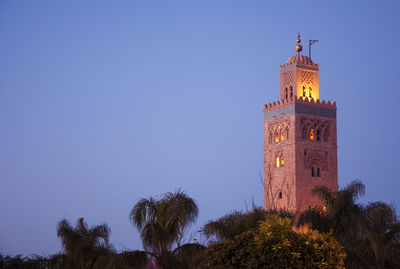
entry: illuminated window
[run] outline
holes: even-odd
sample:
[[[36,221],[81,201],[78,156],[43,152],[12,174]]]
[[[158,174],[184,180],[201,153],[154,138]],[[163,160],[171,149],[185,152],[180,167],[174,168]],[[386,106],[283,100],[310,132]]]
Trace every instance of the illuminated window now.
[[[278,131],[275,131],[275,141],[276,143],[279,142],[279,135]]]
[[[326,212],[326,206],[323,206],[323,212]]]
[[[303,97],[306,97],[306,90],[304,85],[303,88]]]
[[[278,198],[281,199],[282,199],[282,192],[279,192]]]
[[[313,88],[309,87],[309,97],[312,98],[312,89]]]
[[[310,140],[314,140],[314,130],[312,127],[310,130],[310,137],[309,135]]]
[[[320,129],[317,129],[316,136],[316,141],[320,141],[321,139],[321,133]]]
[[[276,157],[276,167],[279,168],[280,166],[280,158],[278,157]]]
[[[284,141],[285,139],[285,134],[283,128],[281,131],[281,141]]]
[[[283,168],[284,164],[284,156],[281,156],[281,165]]]

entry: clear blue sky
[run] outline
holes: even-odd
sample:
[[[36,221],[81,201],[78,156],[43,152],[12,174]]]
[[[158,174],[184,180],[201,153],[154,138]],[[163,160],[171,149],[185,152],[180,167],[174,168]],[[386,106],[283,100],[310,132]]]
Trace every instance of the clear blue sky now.
[[[111,242],[118,248],[141,249],[139,236],[128,220],[129,211],[139,198],[158,195],[181,188],[199,203],[200,214],[195,227],[201,227],[207,220],[217,218],[235,209],[244,209],[253,202],[261,207],[263,201],[263,189],[258,175],[263,169],[263,104],[279,99],[279,68],[294,52],[296,34],[300,30],[303,40],[320,39],[313,49],[313,59],[320,64],[320,97],[338,102],[338,131],[339,185],[343,187],[353,179],[361,179],[366,185],[365,201],[381,200],[399,206],[399,103],[400,21],[398,17],[400,1],[253,1],[216,0],[188,1],[162,1],[2,0],[0,6],[0,251],[4,254],[52,254],[61,249],[56,233],[56,223],[65,217],[73,222],[84,216],[90,225],[107,222],[112,230]]]

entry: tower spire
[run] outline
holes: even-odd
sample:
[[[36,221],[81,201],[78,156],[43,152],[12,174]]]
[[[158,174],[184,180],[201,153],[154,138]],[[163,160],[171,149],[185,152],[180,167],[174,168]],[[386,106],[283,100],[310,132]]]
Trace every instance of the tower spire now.
[[[295,50],[299,55],[302,50],[302,45],[300,44],[301,42],[300,35],[299,31],[297,35],[297,39],[296,41],[297,45],[295,46]]]

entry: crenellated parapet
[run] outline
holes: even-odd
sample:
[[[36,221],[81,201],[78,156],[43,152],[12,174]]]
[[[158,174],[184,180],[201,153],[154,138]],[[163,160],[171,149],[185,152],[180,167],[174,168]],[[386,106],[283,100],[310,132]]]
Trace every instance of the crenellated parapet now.
[[[336,102],[327,101],[318,99],[308,98],[294,96],[291,98],[285,99],[264,105],[264,120],[266,121],[294,114],[300,114],[311,115],[329,118],[336,119]]]
[[[298,97],[295,95],[294,97],[277,101],[267,104],[264,105],[264,112],[267,111],[277,109],[277,108],[285,106],[296,103],[301,104],[318,106],[319,107],[331,109],[336,109],[336,102],[334,101],[332,102],[328,100],[323,100],[317,99],[316,102],[313,98],[309,99],[309,98]]]

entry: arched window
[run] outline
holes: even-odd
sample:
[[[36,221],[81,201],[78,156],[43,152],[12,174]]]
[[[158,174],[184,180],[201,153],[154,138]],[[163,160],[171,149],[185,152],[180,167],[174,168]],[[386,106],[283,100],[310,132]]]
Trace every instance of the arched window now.
[[[282,199],[282,192],[279,192],[278,198],[281,199]]]
[[[290,96],[293,97],[293,88],[294,87],[290,86]]]
[[[281,129],[281,141],[284,141],[285,139],[285,133],[283,129]]]
[[[288,96],[288,89],[286,86],[285,91],[285,97],[287,100]]]
[[[325,128],[323,135],[323,140],[324,142],[328,142],[329,134],[329,126]]]
[[[276,167],[279,168],[280,166],[280,158],[278,157],[276,157]]]
[[[306,97],[306,89],[304,85],[303,88],[303,97]]]
[[[309,135],[310,133],[309,137],[311,141],[312,140],[313,142],[314,138],[314,129],[312,128],[311,127],[310,131]]]
[[[317,129],[316,134],[316,141],[320,141],[321,139],[321,130],[319,129]]]
[[[283,167],[285,163],[284,162],[284,157],[282,154],[281,158],[280,162],[281,160],[281,167]]]
[[[275,132],[275,142],[278,143],[279,141],[279,134],[277,130]]]
[[[320,169],[321,168],[317,167],[317,177],[320,177]]]
[[[307,139],[307,130],[305,126],[304,126],[302,130],[302,139]]]
[[[313,88],[309,87],[309,98],[312,98],[312,89]]]
[[[314,177],[315,177],[315,174],[314,167],[311,167],[311,176]]]

